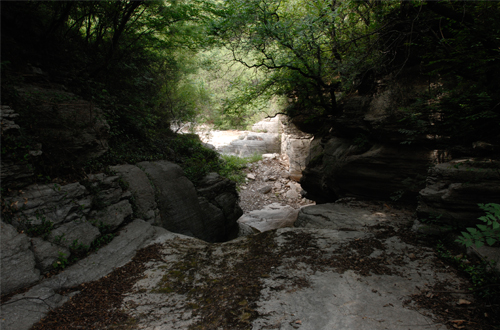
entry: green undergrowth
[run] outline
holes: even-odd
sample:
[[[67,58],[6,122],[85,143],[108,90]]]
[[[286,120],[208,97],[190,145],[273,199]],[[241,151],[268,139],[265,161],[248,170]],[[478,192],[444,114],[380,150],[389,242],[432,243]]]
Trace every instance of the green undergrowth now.
[[[244,182],[246,177],[243,169],[247,167],[248,163],[256,162],[262,159],[262,155],[256,154],[246,158],[242,158],[237,156],[229,155],[222,155],[222,165],[219,171],[219,174],[227,178],[240,184]]]
[[[437,252],[439,257],[452,265],[456,268],[471,281],[472,285],[469,290],[479,297],[491,300],[492,303],[500,303],[500,273],[495,268],[495,263],[485,260],[481,260],[471,257],[469,257],[463,253],[454,253],[456,249],[440,241],[436,247]]]

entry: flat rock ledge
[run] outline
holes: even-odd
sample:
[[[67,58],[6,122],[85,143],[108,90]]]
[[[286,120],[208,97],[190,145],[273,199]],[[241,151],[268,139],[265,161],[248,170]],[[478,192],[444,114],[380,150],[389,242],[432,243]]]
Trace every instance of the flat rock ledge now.
[[[2,305],[0,316],[0,328],[4,330],[18,330],[29,329],[37,322],[47,315],[49,311],[61,306],[70,299],[66,296],[55,293],[59,290],[71,288],[80,284],[97,280],[112,272],[116,268],[120,267],[129,262],[138,250],[160,236],[173,237],[178,236],[162,228],[153,226],[142,220],[138,219],[124,227],[113,241],[92,255],[73,265],[57,275],[42,281],[24,293],[16,295]]]
[[[54,309],[68,301],[70,297],[56,294],[56,290],[99,279],[129,261],[137,247],[155,246],[161,257],[147,262],[147,267],[129,291],[124,292],[120,312],[129,316],[126,322],[113,325],[114,329],[296,329],[316,330],[325,329],[447,329],[444,324],[434,318],[433,310],[427,310],[418,303],[437,289],[444,291],[458,291],[464,281],[438,260],[432,249],[416,245],[412,239],[405,235],[408,224],[402,213],[395,210],[372,210],[376,217],[363,216],[355,206],[329,205],[330,214],[343,213],[350,209],[352,214],[359,212],[357,222],[344,221],[336,230],[331,228],[332,215],[327,223],[317,223],[314,229],[311,222],[304,228],[283,228],[238,238],[230,242],[213,244],[190,237],[172,233],[137,219],[126,227],[117,239],[94,255],[71,267],[66,271],[42,282],[25,293],[14,297],[2,307],[2,329],[28,329],[45,316],[50,309]],[[452,294],[448,300],[455,307],[460,298],[472,300],[472,295]]]

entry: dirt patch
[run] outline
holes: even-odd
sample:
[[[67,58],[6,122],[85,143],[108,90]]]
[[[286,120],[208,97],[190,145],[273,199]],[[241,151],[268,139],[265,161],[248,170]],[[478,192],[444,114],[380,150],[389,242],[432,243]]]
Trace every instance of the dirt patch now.
[[[70,301],[58,308],[53,310],[43,319],[33,326],[32,330],[95,329],[104,329],[114,325],[120,325],[120,329],[127,329],[127,323],[131,326],[133,322],[128,315],[120,311],[120,307],[125,293],[130,290],[137,280],[143,273],[146,268],[146,263],[153,260],[162,260],[160,245],[152,245],[137,252],[132,261],[101,279],[97,281],[82,284],[73,288],[59,292],[60,294],[65,295],[74,292],[79,292],[69,300]]]

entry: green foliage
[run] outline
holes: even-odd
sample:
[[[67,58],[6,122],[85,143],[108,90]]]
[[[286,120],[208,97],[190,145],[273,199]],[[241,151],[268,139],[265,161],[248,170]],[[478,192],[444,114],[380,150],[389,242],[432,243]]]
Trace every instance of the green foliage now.
[[[498,299],[500,293],[500,289],[498,285],[500,282],[500,274],[496,271],[494,262],[490,263],[484,260],[476,263],[470,261],[463,255],[453,256],[449,250],[440,242],[437,246],[437,251],[439,256],[455,265],[469,277],[474,287],[469,290],[475,290],[476,294],[480,296],[480,297]]]
[[[117,234],[112,233],[108,233],[106,234],[102,234],[92,242],[89,248],[89,250],[94,251],[96,251],[103,246],[107,245],[109,243],[113,240],[116,235]]]
[[[325,0],[305,1],[300,0],[272,1],[252,0],[254,1],[228,0],[223,3],[217,17],[212,22],[211,30],[214,40],[229,50],[234,60],[246,67],[263,73],[263,79],[254,83],[248,91],[243,91],[247,98],[264,97],[279,95],[287,97],[289,101],[287,112],[292,115],[304,112],[313,115],[339,115],[335,92],[341,91],[341,84],[346,89],[355,88],[353,77],[358,73],[371,67],[378,62],[379,54],[375,50],[378,29],[385,23],[378,19],[396,7],[395,3],[385,2],[370,3],[353,1],[333,2]]]
[[[38,224],[34,225],[30,223],[24,223],[23,225],[25,233],[30,236],[35,237],[42,237],[43,239],[47,239],[47,238],[53,229],[54,225],[51,221],[47,220],[46,217],[36,214],[37,219],[41,220],[41,224]]]
[[[78,240],[73,240],[72,244],[69,247],[71,254],[71,263],[72,263],[87,256],[90,252],[90,246],[84,244],[79,242]]]
[[[262,156],[257,154],[253,156],[248,158],[241,158],[237,156],[229,155],[223,155],[222,157],[223,161],[219,173],[220,175],[225,177],[238,183],[244,183],[246,176],[242,169],[246,168],[248,163],[259,161],[259,155],[262,160]]]
[[[52,265],[54,269],[62,269],[66,268],[69,262],[67,258],[66,259],[66,254],[62,253],[64,252],[59,252],[58,259]]]
[[[476,247],[480,247],[486,244],[490,245],[490,246],[500,241],[500,204],[491,203],[487,204],[478,204],[480,208],[486,212],[486,215],[478,218],[485,224],[478,224],[476,228],[467,228],[467,232],[462,232],[462,236],[457,239],[456,241],[468,247],[475,245]]]
[[[196,184],[198,182],[210,172],[217,172],[220,165],[219,162],[219,155],[214,151],[203,146],[199,140],[198,136],[194,135],[183,134],[178,136],[176,139],[171,141],[171,145],[172,149],[178,157],[177,160],[179,164],[184,170],[185,174],[190,180]]]
[[[58,235],[54,237],[53,242],[56,244],[60,244],[65,241],[66,241],[65,234],[60,234],[62,235]]]
[[[420,218],[419,221],[425,224],[435,225],[439,225],[441,224],[441,220],[442,214],[430,214],[428,218]]]

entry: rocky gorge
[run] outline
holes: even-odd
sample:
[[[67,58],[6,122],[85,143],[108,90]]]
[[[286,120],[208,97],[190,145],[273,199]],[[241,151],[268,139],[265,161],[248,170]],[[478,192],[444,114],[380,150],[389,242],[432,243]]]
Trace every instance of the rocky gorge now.
[[[500,318],[500,56],[500,3],[489,1],[144,1],[9,1],[1,3],[2,42],[0,115],[1,121],[0,328],[5,330],[132,329],[160,330],[181,329],[215,330],[446,329],[499,330]]]
[[[418,153],[377,145],[362,153],[345,138],[322,138],[320,145],[311,133],[302,133],[288,118],[276,117],[257,124],[252,132],[235,132],[229,145],[207,145],[222,152],[245,156],[263,152],[263,159],[247,166],[246,182],[240,186],[211,172],[195,186],[188,180],[179,166],[169,161],[157,161],[111,166],[109,172],[89,175],[85,181],[71,183],[57,182],[22,185],[23,180],[31,174],[12,171],[3,175],[10,182],[20,182],[2,199],[8,208],[9,223],[2,222],[2,329],[50,329],[60,327],[106,328],[169,329],[208,328],[241,329],[344,329],[348,328],[393,329],[440,329],[453,315],[457,321],[463,318],[461,306],[473,304],[486,315],[498,316],[466,291],[467,281],[437,258],[436,253],[417,238],[419,234],[433,234],[426,224],[418,224],[411,210],[390,204],[386,197],[401,187],[404,175],[423,173],[426,166]],[[421,214],[430,214],[452,195],[475,198],[468,204],[460,200],[460,217],[469,220],[475,215],[473,204],[496,194],[495,172],[484,165],[482,171],[466,170],[477,163],[456,161],[441,163],[431,169],[418,209]],[[2,106],[2,128],[12,133],[16,129],[15,112]],[[66,268],[66,263],[81,247],[97,246],[94,253]],[[95,300],[99,290],[106,290],[107,299],[93,309],[84,301]],[[481,320],[468,308],[467,324]],[[490,193],[469,195],[470,188]],[[490,185],[476,184],[481,178],[489,180]],[[321,177],[311,180],[311,173],[322,173]],[[447,221],[458,221],[449,211]],[[377,202],[360,201],[367,198],[381,200]],[[458,205],[447,202],[448,210]],[[97,289],[105,282],[108,289]],[[201,136],[205,143],[215,142]],[[320,191],[312,182],[319,182]]]

